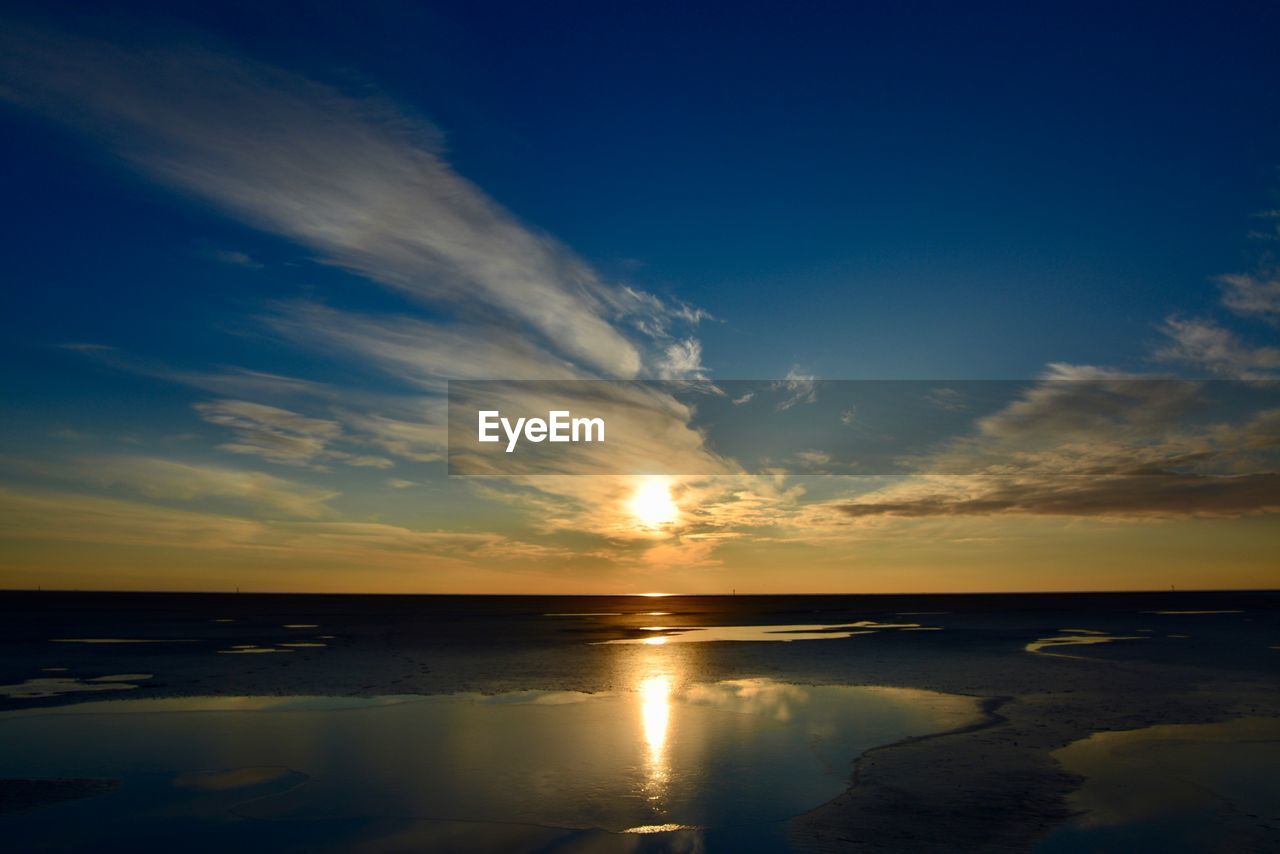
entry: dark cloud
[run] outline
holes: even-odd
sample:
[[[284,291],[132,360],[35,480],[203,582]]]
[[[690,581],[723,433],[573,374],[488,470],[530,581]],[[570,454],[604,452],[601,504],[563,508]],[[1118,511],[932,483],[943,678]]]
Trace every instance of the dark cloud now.
[[[892,516],[900,517],[975,516],[1011,514],[1106,517],[1236,516],[1280,510],[1280,475],[1269,473],[1232,476],[1175,475],[1140,475],[1100,477],[1072,476],[1027,479],[995,477],[973,478],[948,478],[946,484],[935,481],[898,490],[886,491],[865,499],[836,506],[839,511],[852,518]]]

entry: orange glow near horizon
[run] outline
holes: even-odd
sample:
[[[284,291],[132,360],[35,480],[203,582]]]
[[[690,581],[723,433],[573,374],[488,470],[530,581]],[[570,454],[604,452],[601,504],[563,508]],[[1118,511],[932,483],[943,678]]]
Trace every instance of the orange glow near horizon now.
[[[512,542],[555,546],[544,555],[521,551],[426,554],[439,537],[394,550],[380,540],[408,535],[376,524],[287,523],[164,509],[113,499],[19,498],[0,489],[0,508],[10,531],[0,563],[0,588],[15,590],[96,590],[251,594],[543,595],[642,597],[653,604],[634,608],[636,614],[673,609],[665,597],[738,594],[743,595],[1011,593],[1219,589],[1252,590],[1277,588],[1274,517],[1222,518],[1128,524],[1106,521],[1009,517],[954,520],[943,529],[924,522],[897,522],[882,529],[835,528],[812,541],[712,530],[716,549],[692,552],[689,563],[654,564],[643,561],[649,550],[702,545],[700,523],[683,509],[679,530],[646,531],[624,508],[635,481],[609,507],[625,514],[621,539],[600,545],[560,533],[506,532]],[[858,535],[856,553],[845,537]]]

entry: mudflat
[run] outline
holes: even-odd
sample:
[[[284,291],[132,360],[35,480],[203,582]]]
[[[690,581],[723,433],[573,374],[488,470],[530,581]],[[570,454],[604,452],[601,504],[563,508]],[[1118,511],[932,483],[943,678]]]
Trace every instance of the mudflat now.
[[[7,718],[49,714],[82,702],[118,708],[121,700],[199,698],[405,698],[448,695],[501,696],[546,707],[590,697],[615,696],[617,712],[594,706],[602,718],[637,715],[638,764],[716,732],[719,725],[693,726],[694,714],[752,711],[745,704],[774,690],[770,716],[842,707],[839,694],[783,692],[778,686],[870,686],[950,695],[969,704],[883,743],[862,743],[835,762],[844,790],[775,819],[768,847],[798,850],[1049,850],[1064,828],[1095,833],[1076,794],[1087,781],[1054,754],[1097,733],[1280,716],[1280,595],[1269,592],[891,596],[647,597],[510,597],[163,594],[14,592],[0,597],[0,738]],[[718,847],[715,826],[646,826],[631,834],[588,817],[568,822],[565,832],[588,833],[595,850]],[[1230,823],[1231,838],[1242,846],[1264,846],[1278,841],[1271,817],[1242,815]],[[24,821],[55,820],[62,795],[31,799]],[[60,791],[68,786],[30,773],[3,783],[6,795],[35,785]],[[189,768],[184,775],[228,774],[210,779],[258,779],[261,771]],[[689,787],[723,785],[711,760]],[[506,841],[545,844],[546,827]],[[857,711],[853,718],[822,720],[823,727],[857,726]],[[111,786],[86,773],[91,792],[108,792]],[[432,814],[423,820],[447,823],[460,816]],[[751,738],[771,737],[772,721]],[[555,717],[540,724],[555,733]]]

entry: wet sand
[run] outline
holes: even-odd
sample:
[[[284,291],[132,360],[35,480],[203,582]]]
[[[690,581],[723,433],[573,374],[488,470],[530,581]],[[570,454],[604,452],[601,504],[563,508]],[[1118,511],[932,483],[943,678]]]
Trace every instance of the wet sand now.
[[[90,797],[108,792],[115,788],[118,781],[99,779],[12,779],[0,780],[0,817],[16,814],[67,801]]]
[[[625,690],[636,663],[653,651],[644,644],[609,644],[605,641],[650,637],[692,626],[882,626],[827,640],[668,644],[663,654],[676,656],[688,678],[702,681],[764,677],[795,683],[897,686],[973,696],[982,700],[987,720],[959,731],[910,740],[850,757],[850,787],[844,794],[791,820],[789,836],[796,850],[1028,850],[1071,815],[1069,796],[1082,782],[1061,767],[1050,753],[1099,731],[1280,715],[1280,596],[1273,593],[1188,593],[1025,596],[697,597],[369,597],[11,593],[0,596],[0,684],[14,687],[38,679],[85,682],[125,674],[135,678],[109,698],[214,695],[375,695],[542,690],[595,692]],[[34,708],[103,699],[104,693],[74,692],[0,698],[2,709]],[[1133,638],[1026,649],[1047,638]]]

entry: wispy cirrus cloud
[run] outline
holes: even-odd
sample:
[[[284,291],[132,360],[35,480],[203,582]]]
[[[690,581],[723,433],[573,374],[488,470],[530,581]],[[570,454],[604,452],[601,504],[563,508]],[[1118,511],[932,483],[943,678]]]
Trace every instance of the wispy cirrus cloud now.
[[[261,396],[273,398],[298,397],[333,399],[338,391],[326,383],[273,373],[232,366],[221,366],[205,369],[184,369],[151,360],[139,358],[110,345],[78,342],[59,345],[64,349],[79,353],[109,369],[193,388],[215,394],[237,396]]]
[[[1059,442],[1066,438],[1098,439],[1147,433],[1171,424],[1193,404],[1201,388],[1198,382],[1141,375],[1098,366],[1055,363],[1048,365],[1037,383],[1030,386],[996,413],[977,419],[978,434],[989,439],[1003,439]]]
[[[393,314],[380,315],[339,310],[308,301],[276,305],[261,321],[270,329],[299,346],[323,352],[341,351],[382,371],[386,375],[426,391],[443,392],[447,380],[480,379],[585,379],[593,376],[569,361],[550,352],[517,331],[494,329],[483,335],[476,327],[457,326]]]
[[[130,47],[15,25],[7,27],[0,69],[0,96],[107,140],[127,160],[165,184],[203,199],[263,229],[300,242],[330,262],[435,307],[448,306],[469,326],[484,315],[483,328],[515,324],[537,337],[539,347],[607,376],[632,377],[645,372],[647,350],[655,339],[663,353],[676,323],[695,324],[706,315],[698,310],[604,282],[588,264],[554,239],[524,224],[451,168],[440,152],[435,128],[378,96],[356,95],[246,58],[197,47]],[[642,333],[637,341],[622,332],[628,325]]]
[[[328,503],[340,494],[336,491],[313,487],[265,473],[219,466],[181,462],[161,458],[137,456],[111,456],[89,459],[77,467],[88,473],[92,480],[109,487],[116,487],[151,498],[187,502],[210,500],[223,500],[264,512],[299,518],[318,518],[333,515],[333,510]]]
[[[419,531],[384,523],[329,520],[252,518],[180,508],[160,507],[127,499],[98,497],[60,492],[18,492],[0,487],[0,534],[13,538],[68,542],[186,549],[206,554],[231,553],[251,554],[256,561],[393,561],[417,568],[451,566],[474,570],[477,562],[563,556],[565,552],[553,546],[486,532]]]
[[[237,250],[214,250],[209,253],[209,257],[224,264],[255,271],[264,269],[264,265],[245,252]]]
[[[1276,453],[1280,448],[1280,408],[1231,413],[1235,420],[1189,427],[1179,419],[1197,406],[1205,383],[1133,374],[1102,367],[1052,363],[1040,381],[995,413],[976,420],[972,435],[960,437],[918,463],[923,470],[966,471],[969,475],[918,475],[828,506],[850,520],[1013,515],[1123,519],[1229,517],[1280,512],[1280,483]],[[1157,361],[1191,368],[1202,374],[1266,386],[1280,376],[1280,346],[1248,344],[1238,333],[1209,318],[1169,316],[1159,329],[1168,341],[1153,353]],[[1219,276],[1222,306],[1235,314],[1276,325],[1280,318],[1280,279],[1262,267],[1258,273]]]
[[[448,379],[706,378],[696,327],[711,317],[699,307],[603,280],[592,266],[554,238],[526,224],[453,169],[442,154],[439,132],[427,122],[382,97],[348,91],[237,55],[192,45],[115,44],[15,25],[0,36],[0,97],[87,133],[156,181],[267,232],[289,239],[311,251],[313,257],[409,298],[400,312],[376,314],[309,303],[274,304],[258,318],[269,333],[289,343],[375,369],[406,388],[391,392],[328,385],[293,385],[288,378],[233,369],[205,372],[148,369],[148,374],[205,389],[228,399],[197,404],[198,415],[234,435],[220,450],[277,464],[319,467],[336,460],[352,465],[384,465],[385,457],[354,453],[352,442],[413,463],[439,460],[445,437],[441,395]],[[551,495],[575,501],[595,491],[578,482],[540,485]],[[680,453],[696,453],[697,433],[682,431]],[[653,454],[670,453],[657,436]],[[224,256],[230,264],[254,259]]]
[[[709,379],[707,370],[702,363],[702,348],[700,342],[692,338],[674,341],[666,345],[657,359],[653,374],[657,379],[670,380],[691,379],[704,381]]]
[[[835,510],[849,518],[1020,515],[1099,517],[1114,519],[1239,516],[1280,511],[1280,476],[1275,470],[1280,443],[1280,409],[1255,410],[1240,418],[1238,398],[1218,401],[1219,410],[1206,403],[1204,382],[1143,377],[1103,368],[1058,364],[999,411],[976,420],[972,434],[959,437],[917,463],[922,473],[848,500],[834,502]],[[1204,421],[1206,405],[1209,413],[1233,413],[1237,421]],[[931,469],[965,474],[926,474]]]
[[[941,410],[951,412],[958,412],[966,410],[969,406],[959,391],[953,388],[939,387],[929,391],[927,398],[932,405]]]
[[[436,397],[402,402],[403,413],[397,417],[392,415],[344,410],[340,415],[347,427],[369,443],[398,458],[420,463],[443,461],[447,444],[447,429],[444,403]]]
[[[1259,318],[1274,326],[1280,326],[1280,270],[1268,269],[1256,274],[1230,274],[1219,277],[1218,282],[1222,290],[1222,301],[1225,307],[1239,315]]]
[[[785,411],[797,406],[817,402],[817,386],[816,377],[797,366],[793,366],[788,372],[784,379],[774,382],[772,386],[774,390],[782,393],[782,399],[776,405],[777,411]]]
[[[1182,364],[1207,372],[1212,375],[1238,379],[1265,379],[1273,377],[1280,371],[1280,347],[1250,345],[1243,341],[1238,334],[1209,319],[1169,317],[1160,328],[1170,343],[1157,351],[1156,358],[1161,361]]]
[[[1157,360],[1185,365],[1217,376],[1250,380],[1267,379],[1280,375],[1280,348],[1269,344],[1256,345],[1246,342],[1239,334],[1208,318],[1185,318],[1174,315],[1166,318],[1160,330],[1170,342],[1155,353]],[[1236,316],[1260,320],[1274,327],[1280,327],[1280,272],[1265,258],[1250,273],[1235,273],[1218,276],[1215,281],[1219,288],[1221,306]],[[1280,234],[1280,229],[1274,233],[1256,231],[1251,237],[1274,241]],[[1267,211],[1259,215],[1265,219],[1280,222],[1280,211]]]
[[[1125,518],[1231,517],[1280,511],[1280,474],[1263,474],[1232,476],[1170,475],[1166,476],[1014,477],[971,478],[942,476],[916,481],[838,505],[838,510],[850,518],[1021,515]]]
[[[205,421],[232,429],[236,434],[236,441],[220,445],[223,449],[235,453],[256,455],[275,462],[298,465],[310,464],[326,454],[328,442],[342,434],[341,427],[336,421],[308,417],[285,409],[241,400],[218,400],[194,404],[194,408]]]
[[[202,419],[210,423],[228,428],[234,432],[236,440],[217,446],[223,450],[236,454],[257,456],[272,462],[290,465],[319,467],[329,462],[340,462],[349,466],[387,469],[395,464],[385,457],[363,453],[353,453],[334,446],[340,440],[352,441],[353,437],[347,435],[337,420],[310,417],[282,408],[242,400],[226,399],[198,403],[193,406]]]

